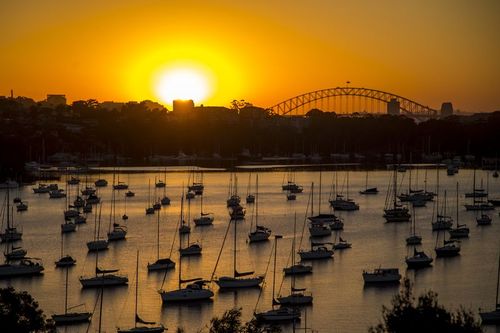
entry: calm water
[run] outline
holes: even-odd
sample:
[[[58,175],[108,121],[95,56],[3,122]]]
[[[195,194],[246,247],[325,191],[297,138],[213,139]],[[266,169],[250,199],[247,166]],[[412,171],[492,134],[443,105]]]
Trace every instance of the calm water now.
[[[342,237],[353,243],[353,248],[336,252],[334,260],[313,262],[313,274],[297,278],[297,286],[308,288],[314,297],[314,305],[306,307],[308,326],[320,332],[366,332],[368,327],[377,323],[381,316],[381,306],[390,304],[391,297],[398,292],[398,287],[363,287],[362,270],[378,267],[399,267],[401,273],[413,280],[418,293],[428,289],[438,292],[440,302],[454,308],[463,305],[477,313],[478,307],[493,309],[500,238],[500,223],[497,209],[489,214],[494,218],[491,226],[476,227],[474,212],[465,212],[463,192],[472,190],[472,170],[460,170],[458,175],[449,178],[443,170],[440,174],[440,189],[448,191],[448,206],[455,217],[455,185],[460,181],[460,222],[468,224],[471,229],[470,238],[462,241],[461,255],[455,258],[435,260],[433,267],[417,271],[407,271],[404,259],[408,251],[405,240],[409,232],[409,223],[387,224],[381,216],[391,172],[379,171],[370,173],[368,186],[378,186],[380,193],[374,196],[361,196],[357,192],[365,187],[365,172],[349,172],[350,196],[360,204],[360,211],[338,214],[346,220]],[[121,175],[119,179],[128,183],[137,196],[127,199],[126,212],[129,216],[127,240],[110,244],[110,249],[99,254],[100,268],[118,268],[129,277],[129,286],[105,290],[103,326],[108,333],[133,324],[136,249],[140,250],[139,282],[139,312],[143,318],[162,322],[170,331],[181,325],[188,332],[194,332],[206,325],[212,317],[234,307],[242,307],[244,319],[250,319],[254,310],[265,310],[271,307],[272,270],[268,272],[262,295],[258,304],[259,289],[222,292],[213,284],[215,295],[213,302],[195,305],[162,305],[158,290],[161,286],[164,273],[147,273],[146,264],[156,259],[157,216],[144,214],[148,199],[148,180],[154,185],[155,173]],[[65,269],[56,269],[54,263],[60,255],[60,226],[66,199],[49,199],[47,194],[34,194],[29,186],[11,194],[11,198],[18,195],[29,203],[29,211],[14,214],[16,222],[22,226],[24,232],[22,244],[30,256],[43,258],[45,273],[39,277],[0,281],[0,286],[13,285],[16,289],[27,290],[37,299],[47,315],[63,311]],[[277,256],[279,273],[290,259],[294,214],[297,213],[297,230],[302,230],[311,182],[319,183],[319,172],[296,172],[296,181],[306,189],[294,202],[288,202],[280,188],[285,174],[281,172],[263,172],[259,174],[259,222],[285,237],[279,243]],[[203,211],[215,213],[214,226],[192,227],[191,240],[199,240],[203,246],[203,254],[198,258],[183,259],[183,278],[201,277],[210,279],[229,219],[225,203],[228,191],[229,172],[204,173],[205,194]],[[87,253],[86,242],[93,239],[94,215],[89,213],[87,224],[79,226],[77,232],[64,235],[67,252],[77,259],[77,264],[69,272],[69,306],[85,303],[87,310],[92,310],[96,299],[96,290],[83,290],[78,280],[80,275],[93,275],[96,255]],[[182,187],[188,182],[188,173],[167,173],[167,194],[172,200],[172,205],[162,209],[160,233],[162,257],[168,256],[179,216]],[[258,275],[265,272],[273,243],[246,244],[253,205],[247,205],[247,219],[238,223],[238,270],[243,271],[254,270]],[[431,231],[432,202],[425,207],[416,209],[417,230],[423,237],[423,249],[434,256],[436,233]],[[99,192],[103,200],[102,227],[105,235],[109,225],[112,175],[106,175],[110,185]],[[216,273],[220,276],[232,273],[232,229]],[[322,172],[322,213],[329,210],[327,201],[331,191],[334,172]],[[243,200],[247,193],[248,173],[238,173],[239,191]],[[490,177],[489,186],[490,197],[500,197],[500,180]],[[177,271],[172,270],[167,274],[164,289],[177,288]],[[118,222],[125,210],[124,191],[120,191],[116,207]],[[412,173],[413,188],[424,186],[424,170],[419,170],[418,175]],[[289,292],[290,280],[277,273],[278,284],[285,295]],[[436,172],[428,170],[427,189],[435,191]],[[200,200],[198,196],[190,205],[191,219],[200,212]],[[86,332],[86,324],[59,330],[65,332]],[[487,173],[478,170],[477,181],[483,180],[486,188]],[[409,172],[397,176],[404,177],[402,190],[406,191]],[[344,181],[345,173],[338,172],[339,189]],[[174,248],[173,258],[178,264],[177,243]],[[90,331],[97,330],[97,316]],[[70,186],[73,198],[78,186]],[[308,245],[308,230],[302,244]],[[318,201],[317,193],[315,197],[315,212]],[[284,331],[291,331],[291,327],[284,327]],[[496,332],[491,326],[487,332]],[[63,182],[59,187],[68,188]],[[161,188],[157,196],[163,196]]]

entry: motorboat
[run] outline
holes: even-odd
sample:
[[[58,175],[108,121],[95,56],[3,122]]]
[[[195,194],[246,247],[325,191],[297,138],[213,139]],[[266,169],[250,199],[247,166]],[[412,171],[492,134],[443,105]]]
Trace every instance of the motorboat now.
[[[108,181],[104,179],[99,179],[97,180],[96,180],[94,184],[95,184],[96,187],[106,187],[108,185]]]
[[[31,258],[25,258],[17,262],[1,264],[0,267],[0,278],[4,278],[22,276],[37,275],[42,273],[44,269],[43,264],[38,260]]]
[[[377,268],[370,272],[368,271],[363,271],[362,275],[365,284],[376,283],[399,283],[400,279],[401,279],[401,275],[398,268]]]
[[[302,261],[303,260],[308,260],[325,259],[332,258],[334,254],[333,248],[329,248],[325,245],[334,245],[331,243],[319,243],[311,242],[311,246],[309,250],[299,250],[298,253]]]

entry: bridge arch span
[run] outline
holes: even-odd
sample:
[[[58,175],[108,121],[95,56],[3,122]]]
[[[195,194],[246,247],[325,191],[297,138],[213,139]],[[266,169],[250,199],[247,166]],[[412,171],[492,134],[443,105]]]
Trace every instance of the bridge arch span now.
[[[403,114],[414,117],[419,117],[432,118],[438,116],[438,111],[429,107],[399,95],[374,89],[359,87],[336,87],[326,89],[318,90],[298,95],[270,107],[274,114],[283,115],[288,115],[292,113],[298,113],[299,109],[306,105],[310,105],[314,102],[339,96],[355,96],[375,100],[381,102],[388,103],[392,100],[398,101],[400,110]]]

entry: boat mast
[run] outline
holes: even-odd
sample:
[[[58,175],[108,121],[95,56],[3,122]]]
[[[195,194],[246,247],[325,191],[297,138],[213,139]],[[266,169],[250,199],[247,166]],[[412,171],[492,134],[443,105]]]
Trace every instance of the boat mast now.
[[[258,173],[256,176],[256,187],[255,204],[255,227],[257,231],[258,221],[258,207],[259,199],[258,182]]]
[[[347,169],[346,174],[346,200],[350,199],[349,198],[349,172]]]
[[[275,287],[276,277],[275,279],[276,271],[276,263],[277,245],[278,241],[277,243],[278,238],[280,238],[283,236],[276,235],[275,238],[275,251],[274,255],[273,272],[273,277],[272,296],[272,307],[274,310],[275,300]]]
[[[65,315],[67,314],[67,310],[68,294],[68,272],[69,268],[67,266],[66,268],[65,285]]]
[[[237,229],[237,225],[236,220],[232,220],[234,224],[234,232],[233,251],[233,277],[235,277],[237,276],[236,263],[237,247],[236,249],[237,244],[236,237]]]
[[[436,212],[437,216],[436,217],[438,221],[439,211],[439,165],[437,165],[436,182]]]
[[[161,210],[158,211],[157,222],[157,260],[159,260],[159,252],[160,234],[160,216]]]
[[[393,197],[393,206],[394,210],[396,210],[397,204],[397,168],[395,163],[393,174],[394,174],[393,179],[393,186],[394,190]]]
[[[457,230],[459,227],[459,184],[457,181],[456,186],[456,214]]]
[[[321,213],[321,200],[322,184],[322,171],[320,167],[319,182],[319,194],[318,211],[318,215],[322,214]]]
[[[137,326],[137,322],[138,310],[137,312],[138,306],[138,274],[139,256],[139,250],[137,250],[136,267],[136,279],[135,298],[135,310],[134,325],[135,329]]]
[[[499,295],[498,297],[499,292],[500,276],[500,253],[499,255],[498,269],[497,276],[497,282],[496,297],[496,301],[495,308],[498,312],[499,307],[500,309],[499,299]]]
[[[314,216],[314,182],[312,182],[311,189],[311,216]]]

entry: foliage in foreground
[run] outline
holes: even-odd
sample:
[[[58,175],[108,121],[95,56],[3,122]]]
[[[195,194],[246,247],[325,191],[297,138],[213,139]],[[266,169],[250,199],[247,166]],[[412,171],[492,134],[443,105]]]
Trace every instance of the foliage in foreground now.
[[[249,322],[243,323],[241,319],[242,311],[241,313],[241,308],[228,310],[220,317],[213,317],[210,322],[210,325],[205,329],[200,331],[199,333],[205,333],[203,332],[214,333],[280,333],[281,329],[278,327],[263,327],[254,319],[250,320]],[[182,328],[178,328],[175,333],[186,333]]]
[[[1,332],[8,332],[24,333],[35,332],[51,332],[55,331],[52,321],[48,321],[37,303],[30,294],[25,291],[21,292],[16,292],[14,288],[9,287],[7,288],[0,288],[0,314]]]
[[[369,329],[369,333],[419,333],[424,332],[431,333],[435,332],[444,333],[481,333],[482,329],[472,313],[462,308],[454,312],[450,312],[438,303],[438,294],[430,290],[419,296],[416,301],[412,291],[412,286],[409,280],[405,278],[403,287],[399,294],[394,297],[392,301],[392,309],[383,306],[383,322]]]

